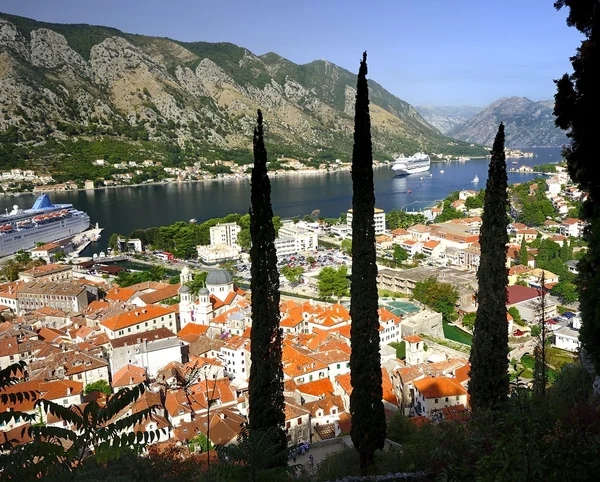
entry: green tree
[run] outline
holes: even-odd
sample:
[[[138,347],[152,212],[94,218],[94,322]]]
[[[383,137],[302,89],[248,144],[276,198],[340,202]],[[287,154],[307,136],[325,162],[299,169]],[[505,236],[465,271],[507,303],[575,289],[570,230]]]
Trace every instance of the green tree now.
[[[17,263],[21,264],[25,264],[31,261],[31,256],[30,252],[27,252],[23,250],[19,250],[16,254],[14,258]]]
[[[201,432],[193,438],[188,442],[188,446],[191,453],[195,452],[197,449],[201,452],[206,452],[213,449],[213,445],[210,441],[206,435]]]
[[[476,313],[469,313],[464,315],[462,319],[462,323],[463,325],[471,330],[473,330],[475,322],[476,317]]]
[[[386,223],[389,229],[392,230],[399,228],[405,229],[412,226],[416,224],[424,224],[426,221],[426,217],[421,214],[409,214],[402,210],[392,210],[386,214]]]
[[[572,283],[564,281],[561,281],[552,287],[551,292],[552,295],[561,298],[562,302],[566,304],[570,304],[573,303],[579,299],[579,294],[576,285]]]
[[[353,221],[351,304],[350,313],[352,319],[351,332],[351,355],[350,359],[351,381],[353,389],[350,399],[350,411],[352,419],[351,436],[355,448],[359,454],[361,470],[373,465],[375,450],[381,450],[384,446],[386,431],[384,408],[382,398],[382,376],[379,349],[380,344],[374,220],[375,199],[373,175],[373,160],[367,76],[366,51],[360,66],[357,82],[355,113],[354,141],[352,157],[352,177],[353,195],[352,199]]]
[[[444,322],[454,321],[457,317],[456,310],[456,304],[459,298],[459,293],[456,287],[449,283],[439,282],[435,276],[431,276],[423,281],[416,283],[413,292],[413,297],[420,302],[429,307],[433,310],[442,314]]]
[[[523,236],[520,249],[519,252],[518,258],[519,260],[519,264],[526,266],[528,265],[528,257],[529,257],[526,240],[525,241],[525,236]]]
[[[341,243],[341,248],[344,253],[350,255],[352,254],[352,240],[350,239],[343,239]]]
[[[263,123],[262,114],[259,109],[253,138],[254,164],[251,176],[251,192],[250,229],[252,245],[250,250],[251,268],[251,285],[252,299],[251,366],[249,384],[249,397],[250,401],[249,418],[250,432],[273,432],[276,446],[284,448],[286,444],[285,435],[282,429],[285,421],[284,408],[282,354],[282,334],[279,326],[280,320],[279,304],[280,300],[279,287],[279,274],[277,270],[277,259],[274,241],[276,236],[271,202],[271,186],[267,171],[267,153],[263,138]],[[279,460],[277,465],[288,462]]]
[[[478,304],[470,359],[471,365],[471,379],[469,386],[473,411],[495,410],[506,400],[509,388],[508,369],[508,338],[506,312],[508,276],[505,264],[508,239],[507,228],[508,223],[507,208],[509,204],[507,193],[507,178],[504,145],[505,139],[503,122],[501,123],[493,145],[486,186],[485,201],[480,238],[481,252],[480,264],[477,273],[479,285],[477,296]]]
[[[190,289],[192,293],[197,294],[200,289],[206,287],[206,279],[208,275],[208,271],[200,271],[202,272],[197,272],[193,274],[192,280],[186,283],[186,284]]]
[[[244,251],[248,251],[250,249],[251,245],[251,237],[249,228],[244,228],[238,233],[237,238],[237,243]]]
[[[348,271],[346,266],[341,266],[337,269],[330,267],[325,267],[319,272],[318,279],[319,296],[323,298],[339,298],[348,296],[349,292],[349,288]]]
[[[118,241],[119,235],[118,233],[113,233],[110,237],[108,243],[108,247],[113,251],[119,251]]]
[[[98,391],[108,396],[112,394],[112,389],[108,381],[101,379],[94,382],[85,386],[84,392],[86,395],[94,391]]]
[[[21,265],[13,259],[6,261],[2,266],[1,273],[2,277],[10,281],[14,281],[18,279],[18,276],[21,269]]]
[[[525,322],[523,321],[519,311],[515,306],[512,307],[508,309],[508,313],[510,314],[513,319],[514,323],[521,326],[525,326]]]
[[[405,261],[409,258],[409,253],[403,248],[399,245],[397,243],[394,247],[394,250],[393,255],[395,260],[399,263],[401,263]]]
[[[292,267],[286,265],[281,268],[281,273],[290,283],[294,283],[299,282],[305,269],[301,266]]]

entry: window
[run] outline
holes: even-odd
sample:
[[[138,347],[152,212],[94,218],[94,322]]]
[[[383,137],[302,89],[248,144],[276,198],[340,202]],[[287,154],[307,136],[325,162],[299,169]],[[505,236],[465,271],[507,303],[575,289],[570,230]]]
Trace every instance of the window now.
[[[297,419],[297,424],[300,425],[301,425],[302,421],[302,418],[301,417]]]
[[[341,364],[338,363],[337,365],[337,369],[340,369],[341,368]]]
[[[459,401],[460,397],[459,399],[459,396],[457,396],[455,397],[456,401]]]
[[[436,398],[435,401],[436,405],[437,404],[439,400]]]
[[[291,423],[292,422],[288,421],[286,423],[286,428],[289,429],[291,428]]]

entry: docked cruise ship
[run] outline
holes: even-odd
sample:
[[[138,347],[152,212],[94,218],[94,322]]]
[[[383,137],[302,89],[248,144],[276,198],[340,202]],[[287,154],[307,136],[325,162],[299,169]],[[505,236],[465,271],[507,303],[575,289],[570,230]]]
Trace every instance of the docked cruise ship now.
[[[430,157],[423,153],[417,153],[410,157],[405,157],[401,156],[395,159],[391,167],[395,174],[399,176],[424,172],[430,170]]]
[[[77,210],[70,204],[52,204],[48,195],[44,194],[37,198],[31,209],[21,209],[16,204],[11,211],[0,215],[0,257],[10,255],[18,251],[34,248],[38,242],[51,242],[74,236],[88,229],[90,222],[89,216],[84,212]]]

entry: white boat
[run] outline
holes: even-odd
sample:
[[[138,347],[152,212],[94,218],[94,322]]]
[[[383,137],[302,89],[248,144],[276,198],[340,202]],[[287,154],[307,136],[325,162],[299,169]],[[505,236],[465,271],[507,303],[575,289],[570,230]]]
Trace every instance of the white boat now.
[[[430,157],[423,153],[417,153],[410,157],[399,156],[394,161],[391,168],[397,176],[400,176],[424,172],[430,170]]]
[[[39,196],[30,209],[20,209],[18,205],[13,206],[12,210],[0,216],[0,257],[10,255],[20,250],[27,250],[35,247],[38,242],[46,243],[63,239],[76,235],[88,229],[90,225],[89,216],[84,212],[75,209],[72,204],[52,204],[47,193]]]
[[[442,170],[438,171],[442,174],[444,173],[444,170]]]
[[[190,223],[197,223],[197,219],[195,218],[191,218],[189,222]]]
[[[474,179],[473,178],[472,183],[478,183],[479,181],[479,179],[477,175],[476,175]]]

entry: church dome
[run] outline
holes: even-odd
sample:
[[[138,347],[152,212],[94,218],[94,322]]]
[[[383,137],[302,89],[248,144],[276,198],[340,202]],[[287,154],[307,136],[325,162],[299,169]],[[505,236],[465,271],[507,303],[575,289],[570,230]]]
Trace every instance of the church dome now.
[[[200,295],[207,295],[209,294],[209,290],[205,287],[204,287],[200,289],[198,293]]]
[[[225,269],[217,269],[210,272],[207,276],[206,281],[206,285],[222,285],[231,283],[233,280],[232,275]]]
[[[184,285],[180,287],[179,292],[181,294],[185,294],[190,292],[191,291],[189,287],[186,285]]]

